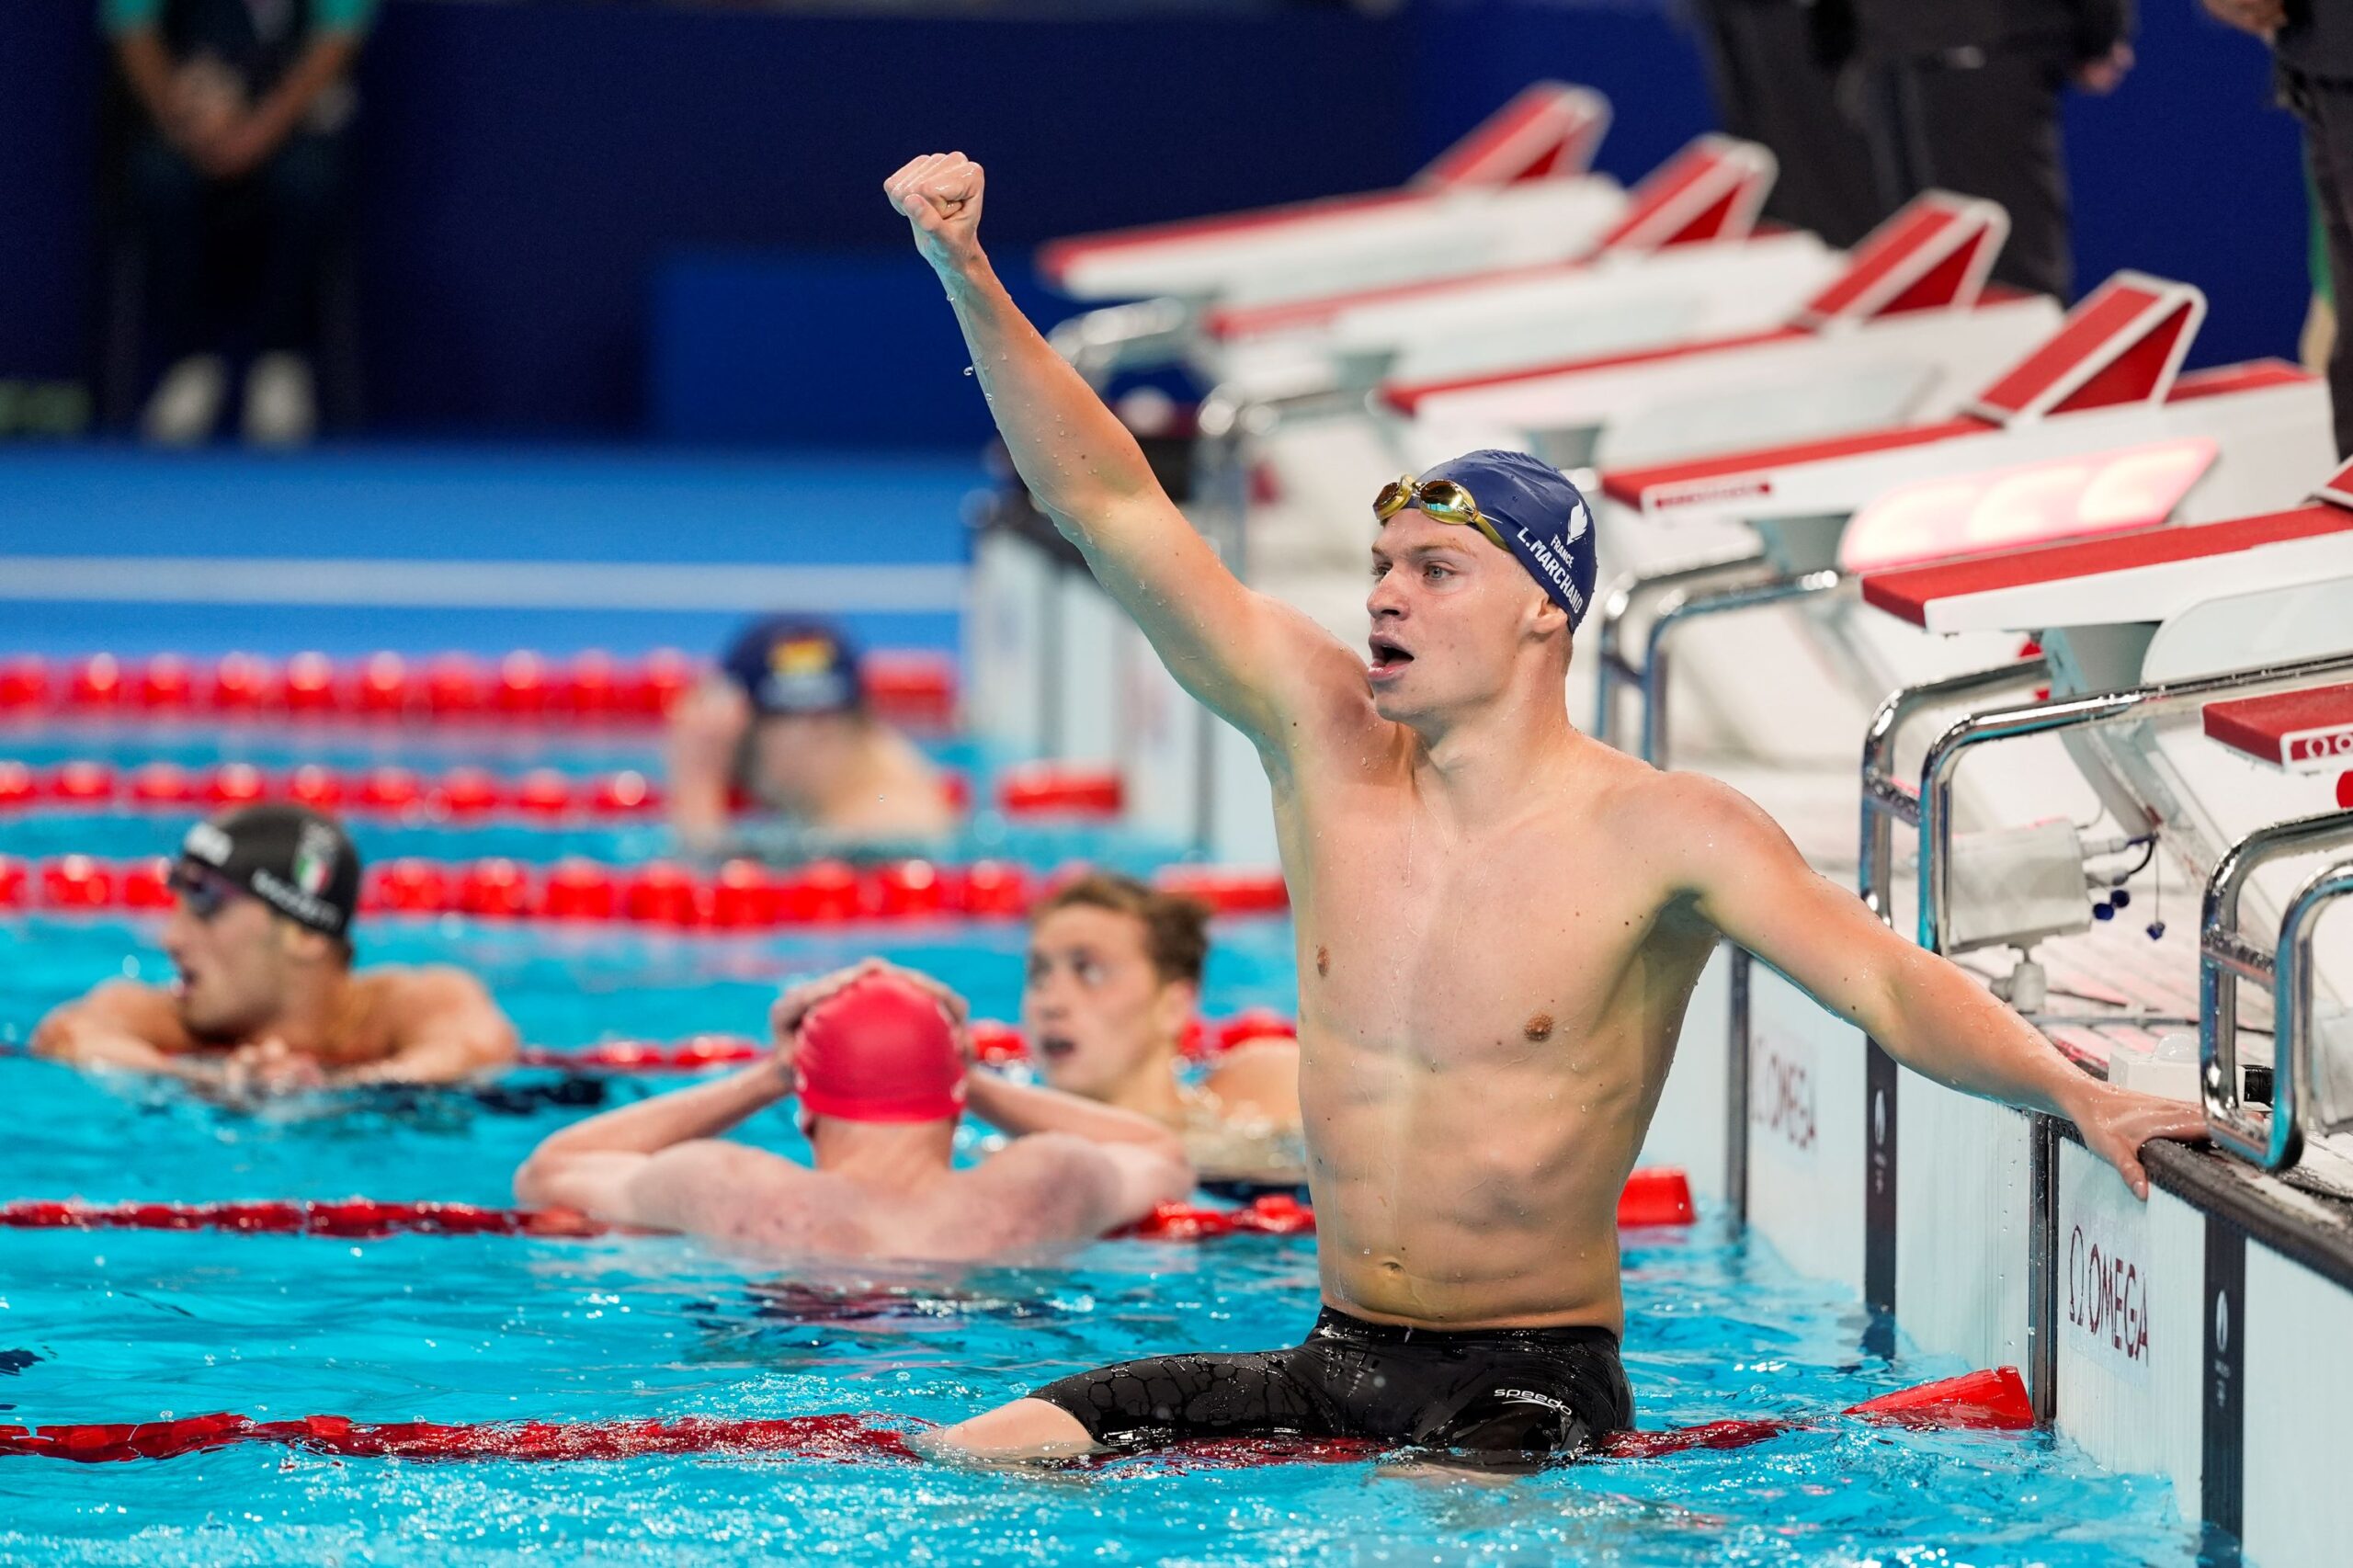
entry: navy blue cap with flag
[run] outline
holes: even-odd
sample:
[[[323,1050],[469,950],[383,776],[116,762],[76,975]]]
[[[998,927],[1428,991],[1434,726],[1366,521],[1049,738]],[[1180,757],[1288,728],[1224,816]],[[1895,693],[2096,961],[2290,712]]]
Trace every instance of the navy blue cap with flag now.
[[[1421,483],[1448,479],[1462,489],[1520,563],[1568,616],[1573,629],[1581,623],[1593,599],[1597,567],[1593,514],[1581,491],[1556,468],[1523,452],[1482,449],[1426,470],[1417,479]]]
[[[848,639],[825,622],[780,615],[757,620],[740,632],[720,661],[723,671],[750,699],[756,712],[765,717],[847,712],[861,706],[858,650]]]

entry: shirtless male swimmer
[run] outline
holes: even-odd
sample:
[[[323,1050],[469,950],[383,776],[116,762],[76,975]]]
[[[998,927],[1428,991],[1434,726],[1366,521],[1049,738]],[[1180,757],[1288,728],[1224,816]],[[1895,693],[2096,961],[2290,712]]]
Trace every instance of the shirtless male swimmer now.
[[[573,1124],[547,1138],[516,1174],[515,1191],[526,1205],[568,1207],[611,1223],[690,1234],[737,1252],[806,1259],[958,1262],[1002,1258],[1092,1240],[1188,1195],[1193,1178],[1177,1135],[1140,1115],[1042,1087],[1020,1085],[972,1065],[961,999],[930,978],[872,960],[789,990],[771,1011],[776,1053],[723,1079],[668,1093]],[[810,1165],[719,1135],[756,1112],[797,1095],[813,1157]],[[966,1110],[1015,1137],[1008,1145],[969,1168],[953,1165],[955,1128]]]
[[[949,153],[910,161],[885,186],[946,289],[1005,441],[1028,487],[1188,690],[1255,741],[1270,781],[1299,951],[1302,1100],[1324,1310],[1304,1346],[1247,1356],[1170,1356],[1065,1379],[933,1437],[935,1452],[1014,1460],[1165,1440],[1276,1433],[1346,1436],[1517,1459],[1572,1452],[1633,1416],[1617,1346],[1623,1316],[1614,1208],[1657,1103],[1688,994],[1720,935],[1738,941],[1923,1074],[1956,1089],[2066,1116],[2143,1196],[2143,1142],[2203,1132],[2198,1108],[2118,1090],[2080,1074],[1971,976],[1882,926],[1853,894],[1817,876],[1763,811],[1717,780],[1654,769],[1577,733],[1564,710],[1572,633],[1593,592],[1591,514],[1559,472],[1517,453],[1474,453],[1381,494],[1373,509],[1370,668],[1301,614],[1244,588],[1161,492],[1127,432],[1015,309],[978,244],[983,169]]]
[[[80,1066],[125,1069],[176,1077],[202,1088],[241,1096],[392,1083],[444,1084],[513,1060],[516,1032],[477,980],[455,968],[384,966],[355,973],[350,933],[360,889],[360,858],[335,820],[303,807],[272,804],[233,811],[190,828],[170,878],[176,903],[161,937],[179,977],[169,989],[116,980],[50,1013],[31,1037],[34,1053]]]

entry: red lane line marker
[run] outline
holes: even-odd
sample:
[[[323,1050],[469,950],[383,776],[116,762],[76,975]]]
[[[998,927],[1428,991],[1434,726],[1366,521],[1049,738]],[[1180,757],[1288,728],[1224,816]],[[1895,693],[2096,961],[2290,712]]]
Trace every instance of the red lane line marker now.
[[[354,1199],[335,1200],[263,1200],[183,1204],[161,1202],[90,1203],[74,1199],[28,1199],[0,1203],[0,1229],[193,1231],[378,1238],[396,1234],[468,1235],[500,1234],[575,1238],[611,1234],[620,1230],[568,1210],[511,1210],[449,1202]],[[1233,1209],[1176,1202],[1160,1206],[1149,1218],[1114,1235],[1162,1242],[1195,1242],[1238,1234],[1313,1235],[1316,1225],[1313,1210],[1288,1195],[1272,1194]],[[1688,1223],[1693,1215],[1688,1183],[1680,1169],[1660,1168],[1634,1172],[1620,1199],[1619,1222],[1626,1227]]]
[[[739,858],[709,874],[666,861],[630,869],[570,858],[544,867],[495,857],[467,863],[400,858],[372,866],[363,882],[361,909],[369,913],[460,915],[506,921],[621,922],[684,929],[756,930],[800,925],[949,918],[1011,919],[1027,915],[1035,880],[1020,864],[985,860],[957,866],[910,858],[861,869],[832,859],[783,870]],[[159,857],[124,863],[71,855],[31,863],[0,856],[0,910],[156,910],[169,907],[168,860]],[[1194,895],[1225,915],[1279,914],[1287,908],[1287,890],[1279,871],[1187,866],[1169,869],[1157,879],[1163,887]]]
[[[388,652],[340,663],[315,653],[296,654],[281,665],[241,653],[207,662],[172,653],[134,660],[104,653],[57,665],[36,654],[0,655],[0,712],[101,718],[110,721],[358,719],[375,722],[534,724],[540,727],[654,723],[702,678],[708,665],[674,650],[660,650],[631,662],[591,651],[565,659],[519,650],[491,661],[451,653],[413,662]],[[956,716],[958,681],[953,659],[919,651],[873,651],[862,661],[861,677],[870,707],[899,723],[944,729]]]
[[[147,1202],[104,1204],[69,1200],[30,1199],[0,1204],[0,1229],[209,1231],[371,1239],[398,1234],[460,1235],[491,1234],[583,1238],[618,1233],[622,1231],[567,1210],[508,1210],[465,1204],[354,1199],[340,1200],[263,1200],[187,1204]],[[1136,1239],[1193,1243],[1238,1234],[1302,1235],[1313,1233],[1313,1212],[1288,1196],[1267,1196],[1237,1210],[1176,1203],[1162,1205],[1149,1219],[1115,1234]]]
[[[336,1415],[264,1423],[230,1412],[141,1423],[97,1423],[0,1427],[0,1454],[94,1462],[169,1459],[238,1444],[264,1443],[345,1456],[430,1460],[608,1460],[652,1454],[730,1453],[851,1462],[905,1462],[918,1459],[906,1438],[931,1424],[861,1412],[767,1419],[687,1417],[665,1421],[360,1424]],[[2016,1369],[2002,1367],[1919,1386],[1848,1407],[1844,1416],[1919,1429],[2026,1430],[2034,1425],[2024,1385]],[[1349,1439],[1275,1438],[1179,1445],[1140,1458],[1160,1469],[1233,1468],[1273,1463],[1362,1461],[1385,1450],[1381,1444]],[[1681,1430],[1617,1433],[1597,1444],[1591,1456],[1603,1460],[1654,1459],[1699,1449],[1734,1449],[1822,1424],[1816,1419],[1723,1420]],[[1097,1468],[1132,1464],[1136,1458],[1114,1455],[1096,1459]]]

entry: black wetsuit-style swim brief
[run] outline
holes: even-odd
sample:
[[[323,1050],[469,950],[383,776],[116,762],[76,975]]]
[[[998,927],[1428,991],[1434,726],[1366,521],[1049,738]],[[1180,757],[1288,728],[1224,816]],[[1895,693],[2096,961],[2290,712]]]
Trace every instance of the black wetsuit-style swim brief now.
[[[1293,1349],[1240,1354],[1183,1354],[1132,1361],[1063,1379],[1031,1393],[1072,1415],[1104,1447],[1134,1448],[1189,1439],[1274,1436],[1348,1437],[1521,1460],[1570,1455],[1632,1422],[1632,1402],[1614,1333],[1586,1326],[1442,1332],[1365,1322],[1325,1306],[1307,1341]]]

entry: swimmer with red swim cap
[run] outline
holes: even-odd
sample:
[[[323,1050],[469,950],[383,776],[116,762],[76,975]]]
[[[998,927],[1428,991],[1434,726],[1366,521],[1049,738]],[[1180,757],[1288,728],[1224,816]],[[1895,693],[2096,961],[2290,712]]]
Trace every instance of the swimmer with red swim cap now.
[[[1716,779],[1659,771],[1574,731],[1564,700],[1574,631],[1594,598],[1594,517],[1560,472],[1517,452],[1481,452],[1366,492],[1370,574],[1369,662],[1291,608],[1245,588],[1162,491],[1132,437],[1009,300],[979,244],[983,172],[952,152],[911,160],[884,187],[944,287],[1008,452],[1030,492],[1188,690],[1253,740],[1270,780],[1298,945],[1300,1090],[1324,1312],[1306,1344],[1247,1356],[1172,1355],[1065,1380],[931,1438],[940,1453],[1007,1460],[1167,1440],[1278,1433],[1354,1437],[1518,1458],[1573,1453],[1634,1414],[1617,1349],[1623,1316],[1615,1207],[1665,1085],[1687,1000],[1719,940],[1738,941],[1916,1071],[1954,1089],[2065,1116],[2140,1194],[2143,1142],[2203,1134],[2200,1108],[2116,1089],[2078,1071],[1972,977],[1887,928],[1849,892],[1815,874],[1764,811]]]
[[[941,775],[906,737],[870,710],[864,699],[858,650],[828,623],[801,618],[770,616],[746,626],[725,650],[713,674],[673,710],[667,746],[672,817],[683,843],[700,851],[724,847],[732,828],[731,800],[739,795],[820,832],[863,839],[932,838],[952,831],[958,815]]]
[[[771,1257],[955,1262],[1008,1257],[1084,1242],[1128,1225],[1189,1194],[1193,1176],[1176,1135],[1141,1116],[1048,1089],[1013,1084],[972,1064],[961,1001],[929,978],[872,960],[788,991],[773,1008],[774,1055],[727,1077],[597,1115],[545,1140],[517,1173],[514,1190],[525,1205],[574,1209],[608,1223],[690,1234],[729,1249]],[[797,1096],[814,1157],[812,1165],[721,1135],[756,1112]],[[965,1112],[1015,1136],[1012,1143],[967,1169],[952,1165],[954,1131]]]
[[[34,1053],[77,1065],[151,1072],[237,1097],[389,1083],[447,1083],[506,1064],[516,1052],[516,1033],[477,979],[455,968],[381,966],[355,972],[351,928],[358,903],[361,861],[335,820],[301,806],[267,803],[224,813],[189,829],[169,879],[175,901],[161,942],[178,976],[168,988],[116,979],[49,1014],[30,1041]]]

